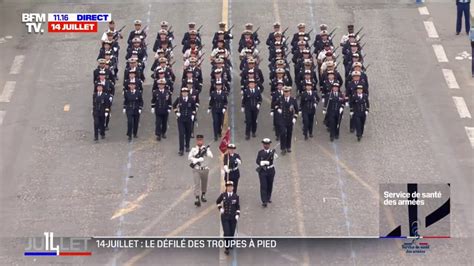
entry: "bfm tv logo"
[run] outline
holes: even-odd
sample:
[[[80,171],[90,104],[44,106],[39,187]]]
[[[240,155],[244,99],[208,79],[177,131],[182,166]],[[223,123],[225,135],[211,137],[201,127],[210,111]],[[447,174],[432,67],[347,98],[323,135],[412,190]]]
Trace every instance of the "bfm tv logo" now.
[[[54,238],[53,232],[44,232],[44,238],[34,237],[28,238],[28,245],[24,252],[24,256],[91,256],[92,252],[88,251],[88,241],[91,238],[79,237],[58,237]]]

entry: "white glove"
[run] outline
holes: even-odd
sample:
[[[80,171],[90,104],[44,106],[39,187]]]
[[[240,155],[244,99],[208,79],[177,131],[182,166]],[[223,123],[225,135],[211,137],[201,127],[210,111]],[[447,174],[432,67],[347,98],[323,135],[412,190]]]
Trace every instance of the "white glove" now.
[[[223,115],[226,111],[226,109],[224,107],[222,110]]]
[[[315,109],[317,108],[317,104],[316,103],[313,105]]]
[[[155,113],[155,108],[151,108],[151,113]]]
[[[304,37],[304,40],[307,41],[308,41],[308,37]]]
[[[224,165],[223,169],[224,168],[225,173],[229,173],[230,171],[227,165]]]
[[[238,220],[239,219],[239,215],[235,215],[235,220]]]
[[[367,116],[369,112],[367,111],[365,111],[366,116]]]
[[[170,111],[172,110],[168,109],[168,113],[170,113]]]
[[[124,107],[123,111],[124,115],[126,113],[126,109]]]
[[[204,158],[202,157],[198,158],[197,157],[197,162],[203,162],[204,160]]]
[[[224,208],[222,206],[220,209],[220,213],[223,214],[224,212]]]
[[[239,166],[241,163],[242,163],[240,159],[237,158],[236,161]]]
[[[281,109],[277,109],[277,111],[280,115],[282,112],[282,110]]]
[[[352,117],[354,113],[355,112],[350,112],[350,116]]]
[[[138,110],[139,114],[141,114],[142,110],[140,109]]]
[[[178,112],[177,111],[176,116],[179,118],[181,114]]]
[[[194,122],[194,118],[195,118],[193,114],[191,117],[192,122],[193,120]]]
[[[261,166],[269,165],[269,161],[261,161],[260,163],[260,167]]]
[[[108,117],[109,113],[107,112],[105,112],[105,117]]]
[[[349,107],[349,103],[347,101],[345,104],[346,107]]]
[[[323,110],[322,113],[325,114],[326,114],[326,110]]]
[[[258,110],[260,108],[260,104],[257,104],[256,107]]]
[[[298,113],[300,117],[302,115],[302,111],[300,111]]]
[[[112,103],[113,98],[111,95],[109,98],[110,103],[111,101]]]
[[[209,114],[211,110],[209,108],[207,111],[208,115]]]
[[[296,118],[293,118],[292,121],[293,124],[297,123],[296,122]]]
[[[113,49],[116,53],[118,49],[119,48],[115,47]]]
[[[270,116],[273,116],[275,114],[272,112],[270,112]]]
[[[322,103],[325,103],[325,98],[322,98]]]
[[[340,113],[342,113],[344,108],[342,107],[340,107],[339,112]]]
[[[241,112],[244,112],[245,110],[245,108],[243,106],[241,109]]]

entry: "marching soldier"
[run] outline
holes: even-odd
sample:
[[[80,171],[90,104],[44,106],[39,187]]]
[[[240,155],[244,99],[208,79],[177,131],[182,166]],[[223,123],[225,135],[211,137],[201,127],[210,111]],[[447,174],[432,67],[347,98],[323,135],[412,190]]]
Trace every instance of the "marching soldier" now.
[[[191,162],[190,166],[193,170],[194,188],[194,194],[196,198],[195,205],[200,208],[202,202],[207,202],[205,195],[207,191],[207,185],[208,181],[209,169],[205,161],[205,157],[213,158],[213,155],[211,151],[208,146],[204,147],[204,139],[203,135],[196,135],[196,146],[192,148],[189,153],[188,158]]]
[[[292,40],[291,39],[291,44],[293,48],[292,50],[295,50],[297,47],[299,41],[302,40],[306,42],[309,42],[310,40],[310,34],[305,32],[306,26],[304,23],[300,23],[297,25],[298,31],[298,32],[294,34]]]
[[[277,85],[276,90],[271,93],[272,98],[271,103],[271,110],[270,114],[273,118],[273,124],[276,138],[276,142],[280,140],[280,127],[279,122],[282,111],[279,106],[280,106],[282,101],[283,95],[283,89],[285,86],[282,80],[276,83],[278,84]]]
[[[317,96],[317,91],[312,89],[314,88],[312,83],[306,83],[305,86],[306,91],[301,95],[301,99],[300,103],[301,113],[303,121],[303,134],[306,141],[308,138],[308,132],[311,139],[313,136],[313,132],[314,118],[316,111],[316,109],[320,99],[318,95]]]
[[[246,136],[245,139],[248,140],[250,139],[250,134],[252,131],[252,137],[256,137],[257,124],[257,120],[260,107],[262,102],[262,98],[261,93],[259,89],[255,88],[256,84],[255,80],[248,80],[248,87],[243,91],[241,109],[242,112],[245,112],[245,119],[246,127],[245,132]]]
[[[370,106],[368,96],[366,93],[363,93],[364,88],[362,85],[358,85],[356,90],[357,92],[352,96],[350,106],[350,115],[354,120],[355,128],[356,130],[357,140],[360,141],[363,135],[366,118],[369,112],[369,108]]]
[[[171,93],[167,88],[165,90],[166,80],[162,79],[158,79],[158,89],[153,91],[151,103],[151,112],[155,114],[155,133],[157,141],[161,141],[161,137],[166,138],[166,134],[169,114],[171,110],[172,106],[172,100]]]
[[[345,99],[340,91],[340,87],[338,83],[333,83],[331,91],[327,96],[327,98],[324,104],[323,115],[327,112],[327,116],[326,116],[329,129],[330,133],[330,138],[331,142],[334,141],[334,138],[339,139],[339,129],[344,107]]]
[[[181,97],[178,97],[173,104],[173,109],[177,117],[178,128],[179,134],[179,155],[183,157],[184,151],[185,146],[186,148],[186,152],[190,152],[190,141],[192,129],[192,125],[196,112],[196,105],[193,99],[188,96],[189,92],[188,88],[185,87],[181,89]]]
[[[132,40],[137,37],[140,41],[144,41],[145,40],[147,35],[145,31],[142,29],[141,28],[142,24],[141,20],[135,20],[134,23],[135,30],[132,30],[129,35],[127,43],[130,48],[132,45]]]
[[[227,109],[227,95],[222,90],[222,82],[216,82],[215,86],[216,90],[211,92],[208,110],[207,112],[210,113],[212,112],[213,125],[214,135],[214,141],[217,141],[218,137],[221,137],[221,133],[224,120],[224,115]]]
[[[216,203],[221,214],[221,222],[224,234],[224,237],[233,237],[235,233],[237,222],[240,216],[240,208],[239,197],[236,192],[233,191],[233,185],[234,185],[232,181],[227,181],[225,185],[227,190],[221,194],[216,201]],[[230,244],[228,244],[230,240],[226,238],[226,243],[225,254],[227,255],[229,254]]]
[[[119,37],[121,39],[123,39],[123,37],[121,33],[115,29],[115,23],[112,19],[109,23],[109,28],[103,34],[101,38],[102,41],[106,41],[107,39],[108,33],[112,33],[113,39],[113,40],[118,41]]]
[[[257,155],[256,162],[258,166],[257,171],[259,175],[260,185],[260,194],[263,207],[267,207],[267,203],[272,203],[271,198],[273,186],[274,176],[275,178],[274,160],[278,157],[274,149],[270,149],[271,139],[267,138],[262,139],[263,149],[259,151]]]
[[[226,154],[225,154],[223,159],[224,169],[224,178],[226,182],[230,181],[233,182],[234,188],[235,193],[237,193],[238,184],[240,176],[239,166],[242,164],[241,158],[239,154],[235,153],[236,145],[231,143],[227,145],[228,150]]]
[[[103,140],[105,137],[105,118],[109,115],[110,109],[110,103],[109,99],[110,97],[107,93],[103,91],[103,85],[97,83],[96,88],[96,92],[93,93],[93,108],[92,113],[94,121],[94,140],[98,142],[98,138],[99,132]]]
[[[288,152],[291,152],[291,144],[292,138],[293,126],[296,122],[298,115],[298,105],[296,99],[293,97],[291,97],[291,87],[284,87],[284,94],[281,102],[279,107],[282,112],[280,118],[279,124],[280,130],[280,134],[281,154],[284,155]]]
[[[228,50],[230,50],[230,40],[234,39],[233,38],[233,36],[230,31],[231,29],[226,30],[226,23],[224,22],[219,22],[219,31],[215,32],[212,42],[213,46],[212,49],[215,49],[217,46],[217,42],[220,40],[224,41],[224,47]]]
[[[133,131],[133,137],[137,139],[137,133],[139,124],[139,120],[140,116],[143,106],[143,102],[142,93],[136,89],[135,83],[129,83],[129,91],[125,92],[124,96],[123,113],[127,115],[127,132],[128,140],[131,141],[132,139],[132,129]]]

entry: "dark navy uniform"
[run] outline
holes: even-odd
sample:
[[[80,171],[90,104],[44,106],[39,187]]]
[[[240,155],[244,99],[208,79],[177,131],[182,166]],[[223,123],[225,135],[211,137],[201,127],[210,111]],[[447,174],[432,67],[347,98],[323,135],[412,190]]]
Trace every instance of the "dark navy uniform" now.
[[[219,136],[220,138],[224,119],[224,115],[227,108],[227,102],[228,104],[226,93],[221,90],[217,90],[219,91],[215,91],[211,92],[209,104],[209,109],[208,109],[212,114],[213,123],[214,137],[215,142]]]
[[[187,152],[189,151],[193,120],[196,113],[196,104],[194,100],[189,96],[186,97],[180,96],[175,101],[173,104],[173,108],[175,112],[178,117],[177,119],[179,135],[179,152],[182,156],[185,146]]]
[[[262,102],[262,97],[259,89],[255,88],[251,89],[252,88],[248,88],[243,91],[242,101],[241,105],[245,112],[245,118],[246,128],[245,132],[247,141],[250,137],[250,133],[252,132],[252,136],[255,137],[257,129],[257,120],[260,106]]]
[[[152,112],[154,112],[156,120],[155,121],[155,134],[159,142],[161,137],[166,138],[166,134],[169,114],[171,110],[172,106],[172,101],[171,92],[168,90],[163,88],[159,88],[153,91],[151,103]]]
[[[110,97],[107,93],[102,91],[103,92],[94,92],[93,97],[93,108],[92,113],[94,121],[94,140],[98,140],[99,132],[103,139],[105,136],[105,122],[106,114],[109,115],[110,109],[110,103],[109,99]]]
[[[359,142],[363,134],[366,118],[370,107],[368,95],[364,93],[359,89],[360,92],[355,93],[351,98],[350,107],[350,111],[353,118],[357,137]]]
[[[283,90],[281,89],[277,89],[276,91],[272,92],[271,110],[271,114],[273,117],[273,124],[276,137],[276,140],[279,141],[280,139],[280,132],[281,132],[279,123],[277,122],[280,120],[281,114],[282,112],[280,106],[283,104],[281,104],[283,96]]]
[[[331,142],[334,138],[338,139],[339,135],[339,128],[342,116],[343,109],[344,107],[345,99],[341,92],[337,92],[331,91],[327,96],[324,106],[324,110],[327,110],[327,122],[329,129]]]
[[[138,90],[135,89],[134,91],[129,90],[125,92],[124,97],[124,101],[123,108],[126,113],[127,117],[127,135],[131,141],[132,131],[133,129],[133,137],[137,138],[137,133],[138,129],[140,116],[143,106],[143,102],[142,93]]]
[[[216,203],[221,213],[221,222],[224,234],[224,237],[234,237],[235,231],[237,224],[237,220],[240,215],[240,209],[239,196],[234,192],[224,192],[217,198]],[[226,254],[230,253],[228,248],[229,244],[227,244],[226,250]],[[229,243],[230,239],[226,239],[226,243]]]
[[[293,97],[284,95],[282,99],[280,108],[282,111],[279,121],[278,121],[280,129],[280,140],[282,155],[283,155],[287,152],[291,152],[291,144],[292,138],[293,126],[298,116],[298,105],[296,99]],[[288,86],[286,90],[292,90]]]
[[[313,137],[313,132],[314,118],[316,111],[317,104],[318,104],[320,99],[317,94],[316,90],[307,90],[301,94],[300,106],[302,115],[303,125],[303,134],[306,140],[309,132],[309,137]]]
[[[225,181],[232,181],[234,186],[234,192],[238,193],[237,192],[238,184],[240,176],[239,165],[242,163],[240,155],[236,153],[231,154],[227,153],[225,153],[223,161],[225,174],[224,177]]]
[[[256,160],[257,165],[259,166],[258,171],[260,183],[260,194],[262,203],[265,208],[267,203],[271,203],[271,199],[274,179],[275,175],[274,162],[275,157],[276,158],[275,149],[269,149],[267,150],[263,149],[258,152]]]

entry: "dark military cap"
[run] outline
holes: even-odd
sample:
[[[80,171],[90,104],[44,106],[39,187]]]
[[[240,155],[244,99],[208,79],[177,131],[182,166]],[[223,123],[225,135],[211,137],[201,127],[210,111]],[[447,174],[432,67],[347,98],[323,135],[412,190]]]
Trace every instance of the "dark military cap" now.
[[[196,135],[196,139],[202,139],[205,137],[201,134],[197,134],[199,135]]]

